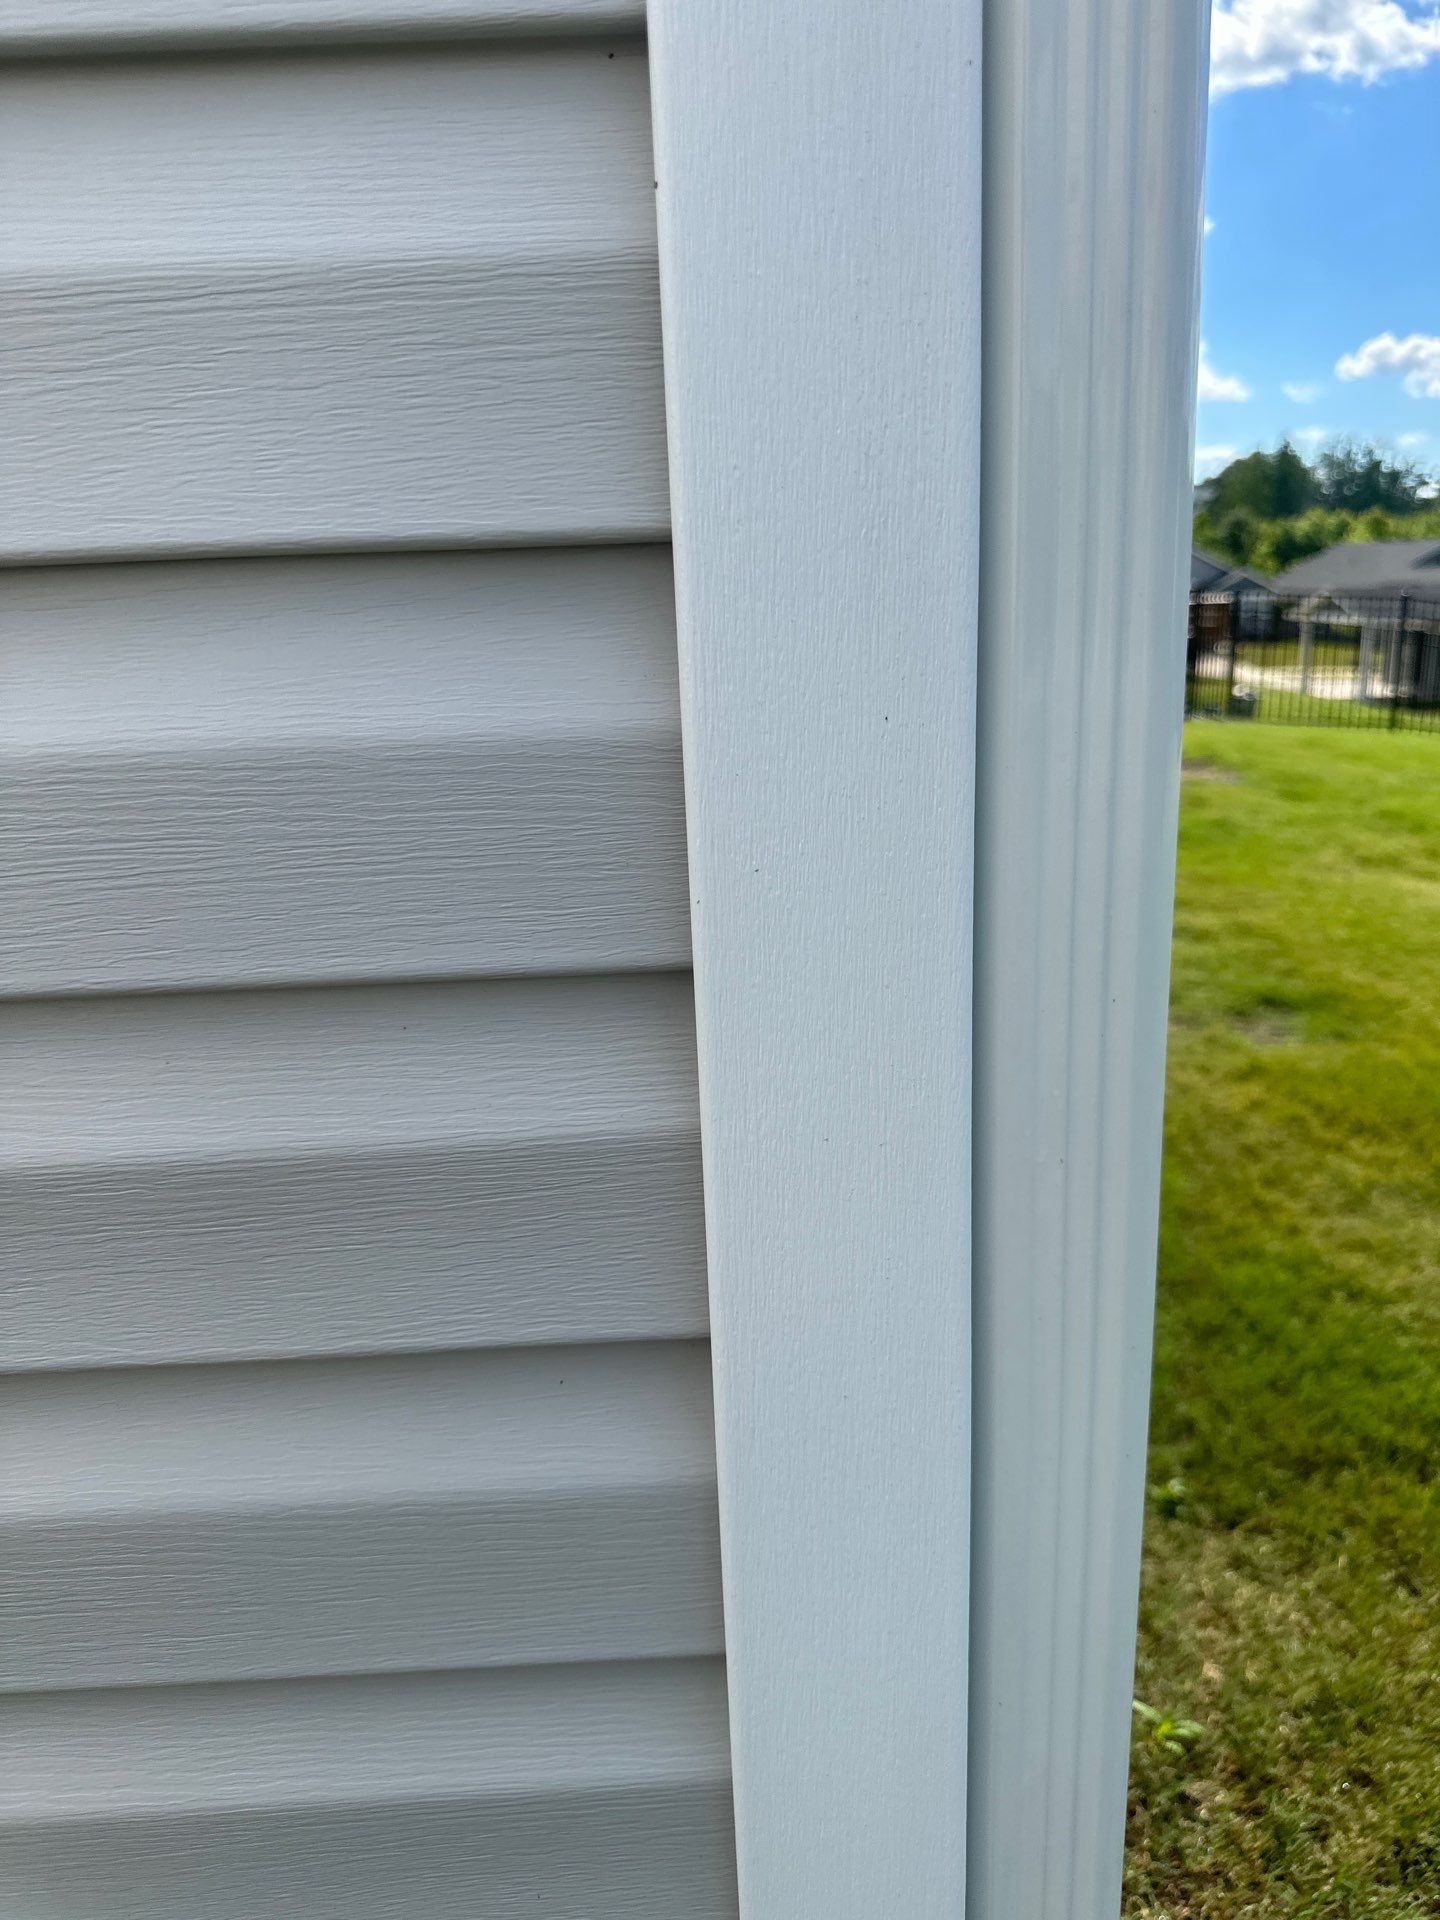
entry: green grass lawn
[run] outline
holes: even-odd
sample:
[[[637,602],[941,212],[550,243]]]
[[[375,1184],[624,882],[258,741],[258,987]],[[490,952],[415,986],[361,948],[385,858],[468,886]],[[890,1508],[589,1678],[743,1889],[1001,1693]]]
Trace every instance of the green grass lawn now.
[[[1440,1916],[1440,738],[1198,722],[1188,727],[1175,940],[1155,1380],[1137,1696],[1201,1733],[1168,1745],[1136,1720],[1125,1912],[1137,1920]]]

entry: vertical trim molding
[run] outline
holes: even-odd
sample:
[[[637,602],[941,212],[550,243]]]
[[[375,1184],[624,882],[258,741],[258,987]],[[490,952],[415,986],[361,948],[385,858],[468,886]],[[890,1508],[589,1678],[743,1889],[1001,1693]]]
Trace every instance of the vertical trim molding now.
[[[969,1920],[1112,1920],[1119,1907],[1147,1412],[1180,726],[1208,0],[988,0],[985,60],[984,413],[979,758],[977,791],[975,1437]]]
[[[737,1829],[742,1920],[954,1920],[963,1909],[968,1598],[972,770],[979,445],[980,0],[918,0],[890,23],[866,0],[837,0],[819,11],[756,0],[651,0],[650,35]]]

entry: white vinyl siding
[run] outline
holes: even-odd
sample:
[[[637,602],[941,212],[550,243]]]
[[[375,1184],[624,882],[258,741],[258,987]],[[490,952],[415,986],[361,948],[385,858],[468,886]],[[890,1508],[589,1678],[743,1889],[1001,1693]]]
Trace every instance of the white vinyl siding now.
[[[176,0],[40,8],[0,2],[0,51],[34,55],[0,77],[0,385],[8,428],[0,458],[0,1008],[3,1447],[0,1882],[18,1909],[79,1920],[382,1920],[734,1920],[735,1897],[647,69],[632,7]]]
[[[721,1649],[707,1358],[703,1347],[645,1344],[216,1368],[44,1374],[6,1383],[0,1422],[8,1480],[0,1505],[11,1621],[0,1656],[0,1681],[13,1688],[108,1686],[712,1653]]]
[[[315,991],[29,1002],[0,1016],[0,1074],[14,1123],[0,1147],[9,1273],[0,1297],[0,1353],[7,1367],[95,1366],[704,1335],[707,1322],[690,984],[673,976],[474,982]]]
[[[644,0],[0,0],[0,53],[11,57],[93,49],[122,50],[200,46],[284,45],[333,40],[371,40],[637,30],[645,24]]]
[[[0,80],[1,386],[7,427],[0,453],[0,555],[17,561],[319,548],[656,537],[667,525],[665,446],[645,59],[633,42],[326,51],[16,66]]]
[[[0,822],[0,981],[12,992],[43,993],[688,965],[689,950],[673,605],[668,549],[661,547],[20,570],[0,578],[0,615],[7,635],[0,684],[7,707],[0,764],[12,797]]]
[[[25,1770],[8,1772],[0,1796],[8,1827],[3,1862],[6,1897],[15,1910],[86,1920],[246,1920],[284,1914],[320,1920],[549,1920],[732,1920],[723,1835],[729,1823],[729,1760],[718,1662],[535,1667],[491,1674],[453,1673],[27,1696],[6,1705],[7,1738],[26,1754]]]

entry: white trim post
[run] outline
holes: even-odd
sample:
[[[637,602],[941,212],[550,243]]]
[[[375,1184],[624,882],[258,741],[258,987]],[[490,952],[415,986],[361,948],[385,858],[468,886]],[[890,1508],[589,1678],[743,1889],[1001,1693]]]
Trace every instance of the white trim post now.
[[[1119,1904],[1147,1415],[1174,846],[1180,752],[1208,0],[991,0],[986,9],[983,468],[977,837],[975,1270],[976,1426],[968,1920],[1114,1920]]]
[[[956,1920],[963,1911],[968,1570],[972,772],[979,391],[980,0],[916,0],[893,22],[864,0],[801,9],[761,0],[652,0],[650,34],[740,1896],[742,1920]]]

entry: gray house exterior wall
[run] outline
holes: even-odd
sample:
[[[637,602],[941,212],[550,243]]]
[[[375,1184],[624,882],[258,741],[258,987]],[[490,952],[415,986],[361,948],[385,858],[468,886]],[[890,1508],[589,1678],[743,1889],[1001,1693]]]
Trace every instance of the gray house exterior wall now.
[[[647,72],[634,12],[612,6],[115,4],[0,8],[0,78],[0,155],[17,191],[0,212],[6,434],[0,458],[4,825],[0,859],[4,1402],[1,1883],[16,1912],[138,1918],[723,1920],[735,1902]]]

